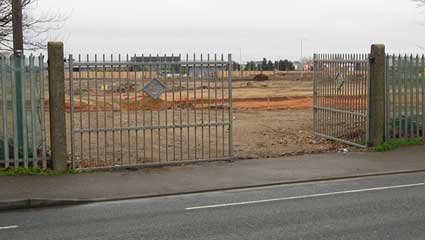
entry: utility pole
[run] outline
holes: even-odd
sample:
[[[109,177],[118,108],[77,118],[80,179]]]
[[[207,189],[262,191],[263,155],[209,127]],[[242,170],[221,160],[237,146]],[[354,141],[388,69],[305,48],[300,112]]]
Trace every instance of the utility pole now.
[[[243,76],[243,74],[242,70],[243,72],[242,67],[242,48],[239,48],[239,52],[240,58],[239,65],[240,77],[242,80]]]
[[[302,64],[303,60],[303,39],[301,39],[301,55],[300,53],[301,57],[300,60]]]
[[[23,133],[23,128],[25,127],[23,123],[23,111],[25,111],[24,106],[22,94],[22,89],[23,85],[21,71],[22,66],[21,65],[21,60],[23,56],[24,45],[23,41],[22,4],[22,0],[12,0],[12,13],[13,35],[13,48],[15,65],[14,72],[15,70],[16,92],[16,101],[17,117],[16,121],[18,132],[17,130],[19,155],[23,152],[23,142],[24,138]],[[14,155],[15,159],[18,157]]]
[[[23,36],[22,9],[22,1],[20,0],[12,0],[12,13],[13,33],[13,51],[15,55],[19,55],[23,53]]]

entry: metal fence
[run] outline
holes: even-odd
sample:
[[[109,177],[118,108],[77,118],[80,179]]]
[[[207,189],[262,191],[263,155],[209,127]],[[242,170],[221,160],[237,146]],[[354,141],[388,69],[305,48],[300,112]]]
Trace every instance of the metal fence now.
[[[316,54],[314,57],[314,133],[318,136],[328,139],[359,147],[366,147],[368,142],[368,107],[369,77],[369,60],[367,54]]]
[[[69,71],[64,75],[69,84],[67,103],[70,133],[70,149],[73,168],[95,168],[140,165],[158,165],[197,161],[228,160],[233,157],[232,138],[232,78],[230,73],[226,78],[224,72],[232,72],[231,56],[215,55],[142,56],[77,56],[75,60],[71,54],[68,60]]]
[[[424,128],[425,130],[425,103],[424,99],[425,95],[424,87],[425,77],[425,56],[404,56],[388,55],[386,63],[386,118],[387,122],[386,135],[386,139],[397,138],[425,138]]]
[[[38,167],[47,168],[47,163],[46,136],[44,100],[44,85],[45,77],[44,56],[37,57],[33,56],[10,57],[0,56],[0,78],[1,82],[0,101],[1,112],[0,123],[0,167],[10,168],[11,167]]]

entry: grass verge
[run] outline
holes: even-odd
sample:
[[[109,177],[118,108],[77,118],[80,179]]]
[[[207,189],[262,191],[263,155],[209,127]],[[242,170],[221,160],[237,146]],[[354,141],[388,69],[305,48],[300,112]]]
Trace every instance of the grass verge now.
[[[415,138],[413,139],[393,139],[386,142],[381,145],[374,147],[373,147],[369,149],[370,151],[379,152],[384,152],[391,151],[397,149],[401,147],[410,146],[423,145],[424,143],[423,139]]]
[[[60,173],[56,171],[49,169],[43,170],[45,169],[37,168],[26,168],[20,167],[18,168],[7,168],[9,169],[0,168],[0,176],[51,176],[68,175],[72,175],[81,173],[80,171],[74,170],[68,170],[68,171],[64,173]]]

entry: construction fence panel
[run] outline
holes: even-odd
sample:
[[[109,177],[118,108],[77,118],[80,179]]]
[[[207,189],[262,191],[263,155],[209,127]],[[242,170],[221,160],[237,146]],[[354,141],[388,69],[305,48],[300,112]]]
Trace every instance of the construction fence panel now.
[[[424,99],[425,95],[425,56],[387,55],[386,66],[386,133],[386,139],[401,138],[420,138],[425,139],[425,135],[424,131],[425,127],[425,103]]]
[[[0,126],[0,167],[9,168],[28,167],[47,168],[47,137],[45,115],[45,89],[44,85],[46,78],[46,73],[44,56],[3,56],[0,56],[0,105],[1,109]]]

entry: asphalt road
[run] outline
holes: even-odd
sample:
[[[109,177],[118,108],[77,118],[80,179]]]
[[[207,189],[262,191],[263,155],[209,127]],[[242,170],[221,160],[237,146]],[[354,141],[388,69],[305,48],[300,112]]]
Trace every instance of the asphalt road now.
[[[70,207],[4,212],[0,213],[0,239],[121,239],[277,239],[421,239],[425,239],[425,173],[398,175],[350,180],[292,185],[188,195],[149,199],[93,204]]]

